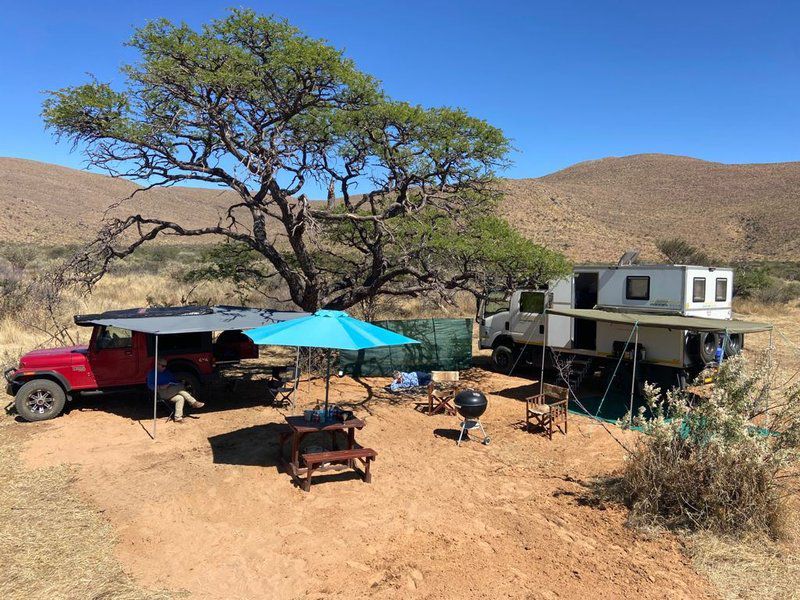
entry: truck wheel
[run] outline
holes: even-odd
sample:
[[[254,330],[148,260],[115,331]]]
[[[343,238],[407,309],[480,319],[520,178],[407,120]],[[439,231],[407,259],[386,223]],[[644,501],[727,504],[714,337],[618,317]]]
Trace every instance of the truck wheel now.
[[[711,332],[706,333],[701,333],[698,338],[698,355],[702,362],[705,364],[715,361],[715,353],[719,343],[718,334]]]
[[[495,370],[502,373],[507,374],[513,365],[513,352],[511,348],[503,345],[499,345],[492,351],[492,364]]]
[[[724,343],[725,355],[727,357],[734,356],[740,353],[742,349],[742,335],[738,333],[733,333],[728,335],[728,336]]]
[[[195,398],[200,401],[204,401],[205,391],[204,387],[201,383],[200,380],[194,373],[187,371],[175,371],[173,373],[176,379],[177,379],[183,383],[186,390]]]
[[[59,415],[63,410],[66,400],[66,394],[63,388],[56,382],[46,379],[36,379],[23,384],[19,389],[15,397],[15,406],[18,414],[27,421],[41,421],[51,419]]]

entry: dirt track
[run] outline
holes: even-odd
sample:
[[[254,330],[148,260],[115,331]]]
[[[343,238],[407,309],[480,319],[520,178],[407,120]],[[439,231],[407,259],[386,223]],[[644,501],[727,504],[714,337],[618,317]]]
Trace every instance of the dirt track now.
[[[488,447],[472,441],[457,449],[454,440],[458,418],[417,413],[413,401],[394,402],[377,392],[386,379],[359,383],[345,377],[332,382],[333,400],[341,402],[374,397],[355,411],[368,422],[357,441],[378,450],[372,486],[347,473],[320,480],[305,494],[277,466],[276,424],[283,422],[282,413],[259,402],[263,389],[258,381],[242,383],[235,404],[222,393],[184,426],[159,421],[158,442],[152,442],[142,427],[150,427],[149,408],[133,400],[82,401],[62,418],[38,425],[29,439],[23,455],[29,468],[65,462],[79,464],[78,490],[105,514],[120,536],[119,559],[144,586],[190,591],[192,598],[406,598],[504,597],[515,598],[714,598],[708,581],[694,572],[671,535],[645,539],[624,527],[625,512],[619,508],[586,506],[579,502],[593,476],[608,473],[619,466],[624,452],[601,427],[583,418],[571,419],[569,435],[553,439],[523,432],[517,425],[525,411],[519,399],[531,391],[530,380],[486,374],[474,385],[490,394],[490,407],[483,421],[493,441]],[[299,409],[314,402],[324,390],[319,381],[302,385]]]

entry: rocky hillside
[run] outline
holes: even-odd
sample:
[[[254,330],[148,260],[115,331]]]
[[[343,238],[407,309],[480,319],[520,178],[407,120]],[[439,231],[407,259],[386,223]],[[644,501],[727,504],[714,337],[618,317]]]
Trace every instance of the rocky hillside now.
[[[640,248],[648,258],[658,258],[655,240],[671,237],[680,237],[724,260],[740,258],[800,259],[800,162],[765,164],[729,165],[676,156],[646,154],[584,162],[541,178],[507,181],[507,197],[503,212],[521,230],[538,241],[551,243],[577,260],[614,260],[628,247]]]
[[[528,237],[560,249],[577,261],[613,261],[630,246],[641,249],[645,258],[659,258],[654,241],[667,237],[681,237],[726,261],[738,258],[800,259],[800,162],[768,164],[729,165],[676,156],[646,154],[584,162],[541,178],[503,181],[506,197],[501,212]],[[108,206],[129,196],[136,186],[132,183],[49,164],[13,158],[0,158],[0,240],[23,242],[32,241],[50,244],[85,241],[91,237]],[[228,205],[230,192],[176,186],[137,194],[115,211],[133,211],[193,225],[215,223]]]

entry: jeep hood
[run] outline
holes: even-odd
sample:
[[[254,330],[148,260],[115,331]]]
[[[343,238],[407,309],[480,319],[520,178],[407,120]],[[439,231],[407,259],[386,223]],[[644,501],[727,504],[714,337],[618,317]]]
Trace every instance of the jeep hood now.
[[[46,369],[64,365],[68,365],[85,362],[88,346],[72,346],[59,348],[34,350],[24,355],[20,359],[20,369]]]

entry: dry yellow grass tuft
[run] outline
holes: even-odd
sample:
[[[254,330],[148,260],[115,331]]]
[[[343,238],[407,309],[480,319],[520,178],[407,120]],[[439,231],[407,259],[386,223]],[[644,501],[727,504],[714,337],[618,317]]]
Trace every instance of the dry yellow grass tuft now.
[[[778,543],[762,537],[747,538],[742,540],[721,537],[707,533],[698,533],[688,537],[687,549],[696,567],[707,575],[726,600],[794,600],[800,597],[800,557],[795,546],[785,542]],[[793,536],[798,536],[796,523]]]

